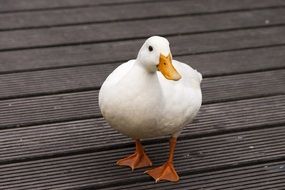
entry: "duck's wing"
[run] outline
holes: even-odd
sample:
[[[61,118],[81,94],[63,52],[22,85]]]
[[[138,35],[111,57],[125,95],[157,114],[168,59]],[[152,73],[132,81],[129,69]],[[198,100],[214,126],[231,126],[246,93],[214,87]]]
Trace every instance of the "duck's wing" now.
[[[174,66],[180,74],[182,76],[182,80],[191,82],[189,81],[195,82],[199,84],[200,84],[202,80],[202,76],[199,72],[188,65],[184,63],[180,62],[176,60],[173,60],[173,64]]]
[[[107,78],[103,84],[104,86],[115,85],[128,73],[134,64],[135,62],[135,60],[131,60],[127,62],[122,64],[115,69]]]

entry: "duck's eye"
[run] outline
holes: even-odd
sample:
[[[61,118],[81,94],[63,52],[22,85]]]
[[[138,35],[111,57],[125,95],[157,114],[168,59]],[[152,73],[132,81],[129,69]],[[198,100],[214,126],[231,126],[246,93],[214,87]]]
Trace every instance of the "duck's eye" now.
[[[153,51],[153,47],[151,46],[149,46],[148,49],[150,52]]]

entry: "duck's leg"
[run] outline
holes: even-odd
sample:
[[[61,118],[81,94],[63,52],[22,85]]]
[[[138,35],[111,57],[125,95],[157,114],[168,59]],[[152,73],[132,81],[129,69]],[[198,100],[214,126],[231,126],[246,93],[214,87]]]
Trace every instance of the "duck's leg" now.
[[[137,139],[135,140],[136,148],[135,153],[125,158],[121,159],[117,161],[117,165],[126,166],[128,166],[132,168],[132,170],[137,169],[135,168],[140,168],[150,166],[152,166],[152,163],[145,152],[141,143],[139,139]]]
[[[161,166],[155,168],[147,171],[144,173],[146,173],[155,179],[156,182],[158,182],[161,180],[173,181],[174,182],[179,180],[179,177],[173,165],[173,162],[174,152],[176,144],[176,139],[178,138],[172,137],[170,140],[170,147],[169,158],[167,162]]]

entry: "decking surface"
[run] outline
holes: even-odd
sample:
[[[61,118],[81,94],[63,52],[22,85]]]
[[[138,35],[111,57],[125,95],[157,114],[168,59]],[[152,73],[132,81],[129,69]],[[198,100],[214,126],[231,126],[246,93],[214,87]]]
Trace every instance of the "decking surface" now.
[[[0,171],[0,190],[51,189],[59,190],[106,189],[159,189],[252,190],[285,190],[285,0],[154,0],[15,0],[0,0]],[[101,116],[98,106],[98,92],[102,83],[111,71],[124,61],[134,58],[145,39],[153,35],[161,35],[169,38],[174,58],[187,63],[201,72],[204,77],[202,86],[203,96],[203,105],[194,123],[187,126],[179,139],[175,155],[175,166],[182,179],[177,183],[166,182],[155,184],[153,180],[142,172],[146,169],[139,169],[133,172],[128,168],[120,168],[115,165],[115,161],[133,152],[133,141],[110,128]],[[144,145],[155,166],[162,164],[168,157],[168,138],[144,140]]]

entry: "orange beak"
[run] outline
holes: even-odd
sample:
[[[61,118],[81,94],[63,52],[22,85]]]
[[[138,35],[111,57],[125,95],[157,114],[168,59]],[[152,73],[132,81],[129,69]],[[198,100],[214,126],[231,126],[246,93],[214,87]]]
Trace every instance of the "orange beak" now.
[[[181,76],[174,67],[172,63],[172,57],[170,53],[166,58],[164,55],[160,54],[160,58],[159,63],[157,66],[158,70],[163,74],[166,79],[171,80],[177,81],[177,80],[181,79]]]

